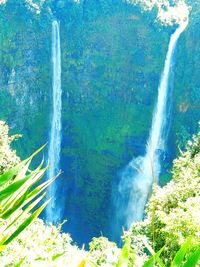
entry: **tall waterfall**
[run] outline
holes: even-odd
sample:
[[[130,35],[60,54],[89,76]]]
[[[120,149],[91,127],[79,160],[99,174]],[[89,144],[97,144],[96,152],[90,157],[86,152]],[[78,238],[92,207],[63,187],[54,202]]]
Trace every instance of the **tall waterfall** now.
[[[118,196],[116,200],[117,212],[119,216],[118,220],[125,220],[125,226],[129,227],[133,222],[141,220],[143,217],[145,205],[152,188],[152,181],[158,181],[161,168],[161,164],[160,160],[161,156],[166,150],[166,136],[168,125],[167,116],[169,112],[168,108],[169,87],[169,83],[171,79],[171,75],[173,74],[174,56],[174,51],[175,51],[177,42],[181,34],[187,26],[187,23],[185,23],[177,29],[171,36],[165,61],[164,68],[158,90],[158,94],[157,103],[154,110],[153,118],[145,155],[134,159],[128,164],[122,173],[118,188]]]
[[[47,174],[49,179],[50,178],[58,174],[60,162],[61,138],[61,127],[62,129],[61,120],[62,103],[61,74],[61,58],[60,39],[59,24],[55,19],[52,23],[52,77],[52,101],[53,107],[51,121],[51,126],[49,146],[48,155],[48,159],[50,166]],[[46,218],[48,222],[55,223],[59,221],[60,217],[60,211],[56,204],[56,186],[55,181],[50,187],[48,193],[48,197],[53,198],[47,206],[46,213]]]

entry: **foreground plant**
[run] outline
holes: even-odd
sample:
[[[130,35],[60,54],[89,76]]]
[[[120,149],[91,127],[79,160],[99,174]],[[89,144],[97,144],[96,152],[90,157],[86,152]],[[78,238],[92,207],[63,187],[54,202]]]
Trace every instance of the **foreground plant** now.
[[[39,205],[44,197],[46,193],[45,189],[56,179],[56,176],[38,185],[38,183],[41,179],[46,171],[47,167],[43,167],[43,159],[39,166],[32,171],[28,170],[33,158],[42,150],[44,146],[43,146],[28,158],[20,163],[16,166],[10,169],[0,176],[0,252],[29,225],[40,214],[47,204],[49,200]],[[37,209],[33,209],[37,206]]]
[[[126,235],[130,235],[134,248],[139,255],[145,255],[146,245],[147,243],[153,247],[154,251],[159,251],[164,245],[165,248],[161,255],[162,260],[169,267],[176,253],[184,242],[191,236],[194,236],[193,243],[194,247],[200,245],[200,164],[200,133],[193,137],[192,141],[188,142],[185,152],[181,152],[181,155],[174,161],[173,172],[173,179],[166,185],[164,187],[154,186],[153,194],[147,205],[147,212],[146,219],[141,222],[134,223],[126,234]],[[191,247],[192,252],[193,247]]]
[[[136,258],[137,256],[131,245],[131,242],[130,237],[127,237],[125,241],[123,248],[122,246],[121,252],[118,258],[117,263],[115,263],[111,266],[120,267],[132,267],[136,266],[143,267],[155,267],[153,266],[166,267],[168,266],[173,267],[196,267],[200,258],[200,246],[195,247],[192,252],[190,250],[193,245],[193,241],[190,237],[181,247],[178,251],[170,264],[171,265],[165,265],[165,264],[160,257],[165,248],[165,247],[161,248],[158,252],[154,253],[153,249],[149,246],[146,248],[152,255],[149,259],[139,265],[135,263]],[[105,264],[100,264],[100,265],[91,260],[88,255],[83,259],[77,267],[89,267],[108,266],[105,262]]]
[[[189,238],[181,247],[175,256],[170,264],[170,267],[196,267],[200,258],[200,246],[195,247],[193,251],[191,252],[190,250],[193,245],[193,239]],[[121,253],[117,264],[116,267],[124,267],[135,266],[134,263],[136,254],[131,246],[131,241],[129,236],[126,240],[124,245],[121,251]],[[167,265],[165,265],[160,257],[161,254],[165,248],[165,247],[161,248],[158,252],[154,253],[153,249],[148,246],[147,248],[149,252],[153,254],[150,258],[141,265],[141,267],[155,267],[153,266],[167,267]],[[187,259],[186,257],[187,254]]]
[[[20,162],[20,158],[16,155],[16,151],[11,148],[11,143],[15,140],[22,136],[21,135],[17,135],[9,136],[9,128],[7,124],[3,121],[0,120],[0,175],[2,174],[11,168],[16,165]]]
[[[192,252],[190,250],[192,246],[193,248],[193,242],[192,238],[188,238],[190,239],[186,240],[176,254],[171,263],[170,262],[170,267],[193,267],[197,266],[198,262],[200,258],[200,245],[194,248]],[[169,265],[165,265],[160,257],[160,256],[163,251],[165,247],[163,247],[156,253],[155,253],[144,263],[142,267],[153,267],[159,265],[157,266],[164,267],[169,266]]]

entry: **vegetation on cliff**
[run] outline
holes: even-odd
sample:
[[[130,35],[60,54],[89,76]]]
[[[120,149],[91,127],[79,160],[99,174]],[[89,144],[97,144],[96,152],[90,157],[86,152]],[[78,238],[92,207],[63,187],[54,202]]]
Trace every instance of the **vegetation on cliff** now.
[[[124,232],[125,244],[123,248],[119,249],[115,243],[111,243],[107,238],[102,237],[93,239],[89,246],[89,252],[74,245],[69,235],[61,231],[62,225],[56,226],[47,225],[40,219],[35,219],[31,225],[11,238],[12,242],[5,242],[5,245],[1,246],[0,258],[2,267],[20,266],[29,267],[41,266],[52,267],[69,267],[92,266],[110,267],[113,266],[119,267],[126,266],[155,266],[156,262],[161,266],[178,266],[173,264],[179,260],[181,266],[195,266],[200,256],[199,245],[200,247],[200,224],[199,219],[200,205],[200,190],[199,186],[200,168],[200,133],[193,137],[193,140],[188,142],[186,150],[174,162],[172,181],[162,188],[158,186],[154,186],[153,194],[148,203],[147,210],[147,217],[144,221],[134,224],[128,232]],[[19,162],[19,159],[9,145],[13,137],[8,137],[8,128],[6,124],[1,121],[0,126],[3,141],[0,145],[1,153],[7,157],[7,163],[9,168]],[[1,222],[5,227],[13,222],[13,216],[6,218],[1,215]],[[21,223],[26,222],[29,215],[26,210],[22,213],[27,215],[20,218]],[[17,190],[14,188],[10,192],[17,197],[16,201],[12,202],[13,208],[18,198]],[[16,210],[15,219],[20,213],[20,209],[24,205],[16,206]],[[7,239],[12,232],[14,228],[7,230]],[[4,168],[6,174],[7,172],[6,164],[2,161]],[[19,224],[14,219],[15,227]],[[14,178],[10,185],[14,183],[16,178]],[[49,182],[45,182],[41,188]],[[153,251],[159,251],[155,255]],[[11,162],[11,158],[16,160]],[[174,257],[178,251],[178,256]],[[21,167],[25,166],[20,163]],[[153,257],[149,256],[153,253]]]
[[[173,168],[173,179],[168,184],[161,188],[157,185],[154,186],[152,195],[148,203],[146,213],[147,213],[146,218],[143,222],[139,222],[133,225],[127,234],[131,236],[133,244],[137,251],[141,254],[145,253],[145,245],[147,241],[157,252],[164,246],[162,257],[167,266],[172,259],[179,248],[187,238],[192,237],[192,243],[190,246],[190,250],[194,250],[200,246],[200,164],[200,134],[193,136],[193,140],[188,142],[185,152],[180,151],[181,155],[174,161]]]
[[[63,207],[64,217],[69,221],[62,226],[65,232],[70,232],[75,240],[80,244],[87,242],[102,230],[106,236],[109,231],[109,224],[111,188],[121,170],[132,157],[143,153],[145,149],[145,141],[148,135],[156,93],[170,35],[180,21],[186,18],[190,10],[189,26],[181,38],[178,48],[173,92],[172,117],[169,135],[169,153],[165,155],[166,159],[164,168],[165,173],[161,175],[160,184],[165,185],[173,175],[172,181],[162,188],[154,185],[153,194],[147,206],[147,218],[142,222],[133,225],[125,235],[131,238],[130,246],[125,243],[125,256],[129,252],[129,265],[141,266],[151,253],[163,250],[159,257],[168,267],[175,254],[187,238],[192,236],[189,254],[199,246],[200,227],[199,214],[200,196],[199,181],[199,135],[195,136],[192,142],[188,143],[186,151],[175,161],[172,175],[170,162],[196,130],[199,116],[200,82],[199,68],[200,58],[200,47],[199,0],[126,0],[93,0],[89,1],[57,0],[0,0],[0,90],[0,118],[9,122],[13,136],[8,138],[8,126],[0,120],[0,176],[19,163],[21,158],[25,158],[48,139],[50,119],[51,100],[51,22],[55,17],[60,21],[61,29],[63,107],[62,121],[63,125],[62,156],[61,168],[65,171],[59,180],[60,195],[68,195]],[[89,246],[90,251],[80,250],[72,241],[69,235],[62,233],[59,228],[45,225],[42,220],[38,219],[1,252],[0,256],[5,266],[74,266],[93,263],[99,266],[119,266],[119,258],[123,251],[103,237],[93,239]],[[19,158],[9,144],[18,137],[17,132],[24,134],[13,146],[18,150]],[[5,221],[9,225],[11,220]],[[7,234],[12,235],[12,231]]]
[[[12,141],[14,141],[17,137],[21,137],[19,135],[9,136],[8,133],[9,130],[7,125],[5,122],[1,121],[0,122],[0,174],[2,174],[12,167],[16,165],[20,160],[18,156],[16,155],[16,151],[12,149],[11,149],[10,145]]]
[[[61,169],[65,172],[59,181],[62,194],[68,196],[65,202],[64,218],[71,217],[70,222],[62,227],[67,231],[71,231],[73,238],[80,244],[87,241],[94,235],[98,235],[102,229],[104,234],[109,232],[108,228],[110,212],[108,208],[111,201],[111,188],[121,170],[133,156],[136,157],[144,152],[152,117],[152,113],[162,68],[170,35],[175,26],[171,27],[162,26],[157,19],[157,11],[154,7],[151,12],[142,12],[138,5],[132,5],[123,0],[83,1],[75,2],[70,0],[44,1],[8,0],[5,4],[0,6],[0,56],[1,60],[0,69],[0,101],[1,107],[0,116],[10,124],[12,133],[23,133],[23,138],[14,144],[20,156],[24,158],[47,141],[49,136],[51,105],[51,19],[55,17],[60,21],[62,61],[62,76],[63,104],[62,121],[63,125],[62,142],[62,156]],[[170,178],[171,161],[178,152],[178,147],[183,147],[186,142],[197,129],[196,125],[199,118],[199,77],[200,48],[198,35],[200,35],[198,4],[191,11],[189,26],[182,36],[178,46],[175,76],[175,84],[173,92],[172,118],[171,122],[169,152],[166,156],[165,173],[161,177],[161,185],[165,184]],[[79,230],[80,223],[83,227],[85,232],[84,237]],[[195,1],[188,1],[189,5],[194,6]]]
[[[132,4],[139,5],[140,5],[142,9],[146,11],[150,11],[154,10],[156,14],[156,19],[160,21],[162,24],[167,25],[181,24],[183,21],[188,20],[189,14],[191,7],[187,2],[186,0],[177,0],[173,1],[159,0],[153,0],[155,1],[147,0],[128,0],[126,1]]]

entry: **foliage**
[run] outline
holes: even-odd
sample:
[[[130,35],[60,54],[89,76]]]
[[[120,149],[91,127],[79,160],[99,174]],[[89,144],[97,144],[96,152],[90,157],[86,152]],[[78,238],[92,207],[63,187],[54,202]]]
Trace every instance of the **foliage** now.
[[[54,177],[38,185],[37,183],[41,180],[47,168],[42,168],[43,162],[33,171],[29,170],[30,164],[33,158],[41,149],[40,149],[37,151],[27,159],[21,162],[17,165],[7,171],[0,176],[0,204],[1,208],[0,213],[0,220],[1,218],[0,228],[1,236],[0,245],[3,249],[7,245],[23,231],[42,211],[45,207],[47,205],[48,201],[38,207],[38,203],[42,200],[45,195],[45,189],[56,179]],[[28,213],[32,210],[32,214]],[[37,206],[36,210],[33,209]]]
[[[187,253],[190,249],[190,247],[192,244],[192,238],[189,238],[189,239],[185,241],[175,255],[170,264],[170,267],[184,267],[188,266],[189,267],[193,267],[197,266],[198,262],[200,258],[200,247],[197,247],[194,252],[188,253],[186,261],[185,258]],[[153,254],[142,266],[143,267],[153,267],[157,264],[161,267],[165,267],[165,265],[160,258],[160,255],[164,249],[164,247],[162,247],[158,252]]]
[[[174,161],[173,172],[173,179],[167,185],[162,188],[155,186],[153,192],[153,194],[147,206],[147,218],[142,222],[135,223],[131,228],[129,234],[130,234],[136,250],[140,253],[144,253],[146,244],[153,244],[152,223],[152,217],[154,213],[154,230],[155,242],[154,246],[157,251],[165,245],[165,248],[161,256],[167,266],[183,243],[189,236],[193,237],[190,247],[191,251],[195,250],[195,248],[199,246],[200,240],[200,223],[199,219],[200,207],[200,141],[200,134],[196,134],[188,144],[185,152],[181,152],[179,158]]]
[[[43,221],[37,218],[46,205],[48,201],[41,205],[40,203],[45,195],[45,191],[50,184],[57,178],[53,177],[49,180],[39,183],[45,172],[46,168],[43,167],[43,160],[37,168],[31,171],[30,166],[33,158],[40,152],[43,147],[37,151],[27,159],[21,162],[17,156],[15,151],[11,150],[10,143],[19,135],[8,137],[8,127],[5,122],[0,121],[0,151],[1,155],[0,164],[0,168],[3,172],[0,176],[0,261],[2,267],[15,266],[59,266],[73,264],[73,256],[77,261],[85,252],[80,250],[75,246],[71,246],[71,240],[68,234],[61,234],[60,231],[61,226],[57,227],[51,226],[46,226]],[[29,228],[30,223],[32,223]]]
[[[43,162],[33,171],[29,170],[30,163],[35,156],[42,148],[37,151],[31,156],[5,172],[0,177],[0,199],[1,209],[0,214],[1,218],[0,233],[1,231],[0,253],[1,263],[3,267],[18,266],[44,266],[48,267],[61,266],[81,266],[91,266],[95,267],[100,266],[133,267],[131,266],[146,267],[152,267],[157,264],[162,267],[168,266],[173,267],[191,267],[196,266],[200,256],[199,239],[199,223],[198,219],[199,211],[199,207],[196,203],[200,197],[199,183],[200,161],[200,132],[187,144],[187,148],[185,152],[181,152],[181,156],[174,162],[173,175],[173,180],[163,188],[155,187],[153,195],[147,207],[147,220],[133,225],[130,233],[125,233],[125,243],[121,250],[116,245],[104,237],[94,238],[89,245],[89,252],[82,250],[71,244],[71,239],[68,234],[61,233],[59,227],[45,225],[43,221],[36,218],[46,204],[45,203],[31,214],[30,211],[33,210],[44,196],[44,192],[47,187],[55,178],[55,177],[39,185],[36,183],[40,180],[46,169],[42,167]],[[155,254],[151,247],[152,239],[152,226],[150,222],[154,213],[155,244],[153,244],[157,252]],[[153,255],[145,261],[147,251]],[[4,133],[4,146],[9,137]],[[31,227],[26,227],[35,219]],[[6,125],[2,124],[4,129]],[[9,149],[9,143],[6,148]]]
[[[95,238],[95,236],[89,244],[89,255],[91,260],[99,266],[112,266],[115,264],[117,264],[117,259],[120,252],[120,251],[115,243],[109,241],[107,238],[103,237]]]
[[[89,241],[92,236],[96,235],[102,230],[106,233],[109,218],[107,208],[110,204],[111,186],[113,180],[126,162],[139,151],[143,150],[143,142],[150,126],[155,94],[150,90],[157,87],[160,66],[163,62],[168,39],[168,33],[163,31],[158,35],[158,29],[149,24],[149,19],[122,1],[82,1],[74,6],[73,1],[45,1],[40,16],[31,11],[23,4],[25,0],[21,1],[9,0],[5,6],[0,11],[3,14],[0,19],[1,31],[0,53],[1,63],[0,67],[2,88],[0,92],[1,111],[0,116],[8,121],[12,126],[12,132],[23,132],[23,138],[15,146],[20,156],[24,158],[48,139],[51,109],[51,19],[50,8],[60,22],[62,53],[62,76],[63,104],[62,121],[63,125],[62,154],[63,183],[67,181],[67,186],[61,186],[62,193],[69,196],[65,201],[65,216],[70,218],[65,231],[70,230],[76,241],[80,243]],[[81,211],[74,216],[74,207]],[[80,230],[80,223],[84,231],[84,238]],[[35,4],[42,2],[34,0]]]
[[[190,7],[185,0],[178,0],[174,1],[166,0],[153,0],[155,1],[147,0],[127,0],[127,2],[135,4],[141,6],[143,10],[148,11],[150,11],[154,9],[157,9],[157,19],[162,23],[166,25],[181,24],[183,21],[188,19],[190,10]]]
[[[139,267],[142,265],[140,264],[138,265],[139,261],[139,257],[136,255],[131,246],[131,239],[128,237],[125,241],[123,246],[122,249],[117,248],[116,244],[112,242],[108,241],[108,239],[104,237],[100,237],[98,238],[93,238],[89,245],[90,250],[89,251],[87,255],[82,260],[79,266],[92,267],[107,267],[111,266],[120,267],[130,267],[135,266]],[[140,259],[140,263],[142,262]]]
[[[82,1],[76,5],[72,1],[32,0],[39,6],[43,3],[40,14],[30,11],[25,4],[26,0],[9,0],[6,5],[1,6],[0,26],[1,30],[0,39],[0,82],[1,86],[0,95],[0,117],[8,121],[12,128],[12,132],[23,133],[23,139],[16,142],[15,147],[23,159],[48,139],[51,109],[51,31],[52,13],[56,16],[60,23],[62,51],[62,74],[63,106],[62,121],[63,125],[62,154],[62,168],[65,174],[62,183],[67,182],[67,186],[61,186],[62,194],[68,196],[65,202],[65,216],[70,218],[65,230],[71,232],[74,238],[78,243],[87,242],[93,236],[98,234],[102,230],[107,234],[109,221],[108,210],[110,199],[112,182],[116,180],[118,174],[121,170],[133,156],[143,153],[145,141],[148,136],[148,131],[151,123],[153,106],[156,96],[159,77],[162,70],[170,34],[174,29],[170,27],[162,27],[158,21],[154,23],[157,10],[153,8],[152,12],[140,12],[139,6],[129,5],[124,0],[104,0]],[[199,118],[199,86],[200,82],[199,67],[200,46],[199,41],[200,31],[198,14],[191,13],[189,26],[182,36],[178,45],[177,61],[175,73],[175,84],[173,92],[173,116],[170,137],[170,152],[167,156],[167,163],[176,155],[178,145],[174,145],[176,140],[179,145],[181,140],[188,139],[196,129],[196,122]],[[194,12],[200,8],[197,2]],[[74,211],[74,207],[79,211],[77,215]],[[191,0],[189,5],[197,1]],[[188,108],[182,109],[182,105]],[[170,168],[169,164],[166,169]]]
[[[164,264],[161,258],[161,255],[166,246],[163,247],[156,253],[147,245],[146,249],[149,249],[149,252],[153,255],[148,258],[148,260],[144,261],[144,258],[138,256],[132,248],[130,236],[128,236],[125,241],[124,246],[123,246],[116,262],[116,259],[110,264],[108,260],[104,262],[94,262],[91,254],[91,250],[81,261],[78,267],[95,267],[102,266],[129,267],[156,267],[154,266],[164,267],[169,266]],[[191,253],[191,248],[193,241],[191,237],[185,241],[172,259],[169,263],[171,267],[196,267],[200,258],[200,247],[195,248]],[[104,252],[98,249],[98,254],[100,255]],[[106,241],[105,239],[101,239],[101,243]],[[96,239],[93,241],[97,242],[100,240]],[[97,247],[99,248],[99,243]],[[137,259],[139,257],[140,261]]]
[[[80,250],[77,246],[73,245],[71,238],[68,234],[60,232],[60,227],[50,225],[46,225],[42,219],[36,219],[31,225],[31,226],[27,228],[10,244],[0,253],[1,267],[14,267],[16,263],[22,261],[20,267],[61,267],[76,267],[86,253],[84,250]]]
[[[124,244],[121,250],[120,254],[118,258],[118,263],[117,261],[116,267],[136,266],[139,264],[136,261],[138,260],[138,256],[135,253],[131,246],[131,239],[129,235],[125,240]]]
[[[10,146],[12,141],[19,137],[19,135],[15,135],[10,137],[8,135],[8,127],[6,123],[2,121],[0,121],[0,174],[4,173],[6,171],[10,168],[14,166],[18,163],[19,163],[20,158],[16,155],[16,151],[11,148]]]

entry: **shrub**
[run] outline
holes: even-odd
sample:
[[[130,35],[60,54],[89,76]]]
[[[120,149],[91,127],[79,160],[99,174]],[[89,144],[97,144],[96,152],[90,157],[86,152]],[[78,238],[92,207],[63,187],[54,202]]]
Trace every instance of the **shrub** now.
[[[89,253],[92,260],[99,266],[114,266],[116,265],[113,265],[117,263],[117,259],[120,252],[120,249],[118,249],[116,244],[112,242],[110,242],[107,238],[103,237],[95,238],[95,236],[89,244]]]
[[[12,150],[10,146],[13,140],[17,139],[20,135],[16,135],[9,137],[8,134],[9,129],[6,123],[2,121],[0,121],[0,174],[4,173],[6,171],[10,168],[16,165],[20,160],[18,156],[16,155],[16,151]]]
[[[133,224],[130,230],[127,234],[131,236],[133,244],[137,252],[141,254],[145,254],[145,247],[147,243],[154,247],[156,251],[160,250],[165,244],[165,248],[162,254],[162,257],[166,265],[168,266],[175,254],[183,243],[189,236],[193,236],[193,241],[191,246],[191,250],[195,250],[196,247],[199,246],[200,240],[200,216],[199,218],[200,210],[200,134],[198,134],[193,137],[192,141],[188,142],[185,152],[181,152],[179,158],[174,161],[173,172],[173,178],[167,185],[162,188],[158,186],[154,186],[152,197],[151,197],[146,210],[147,215],[144,221]],[[154,224],[152,228],[152,221],[154,221]]]

